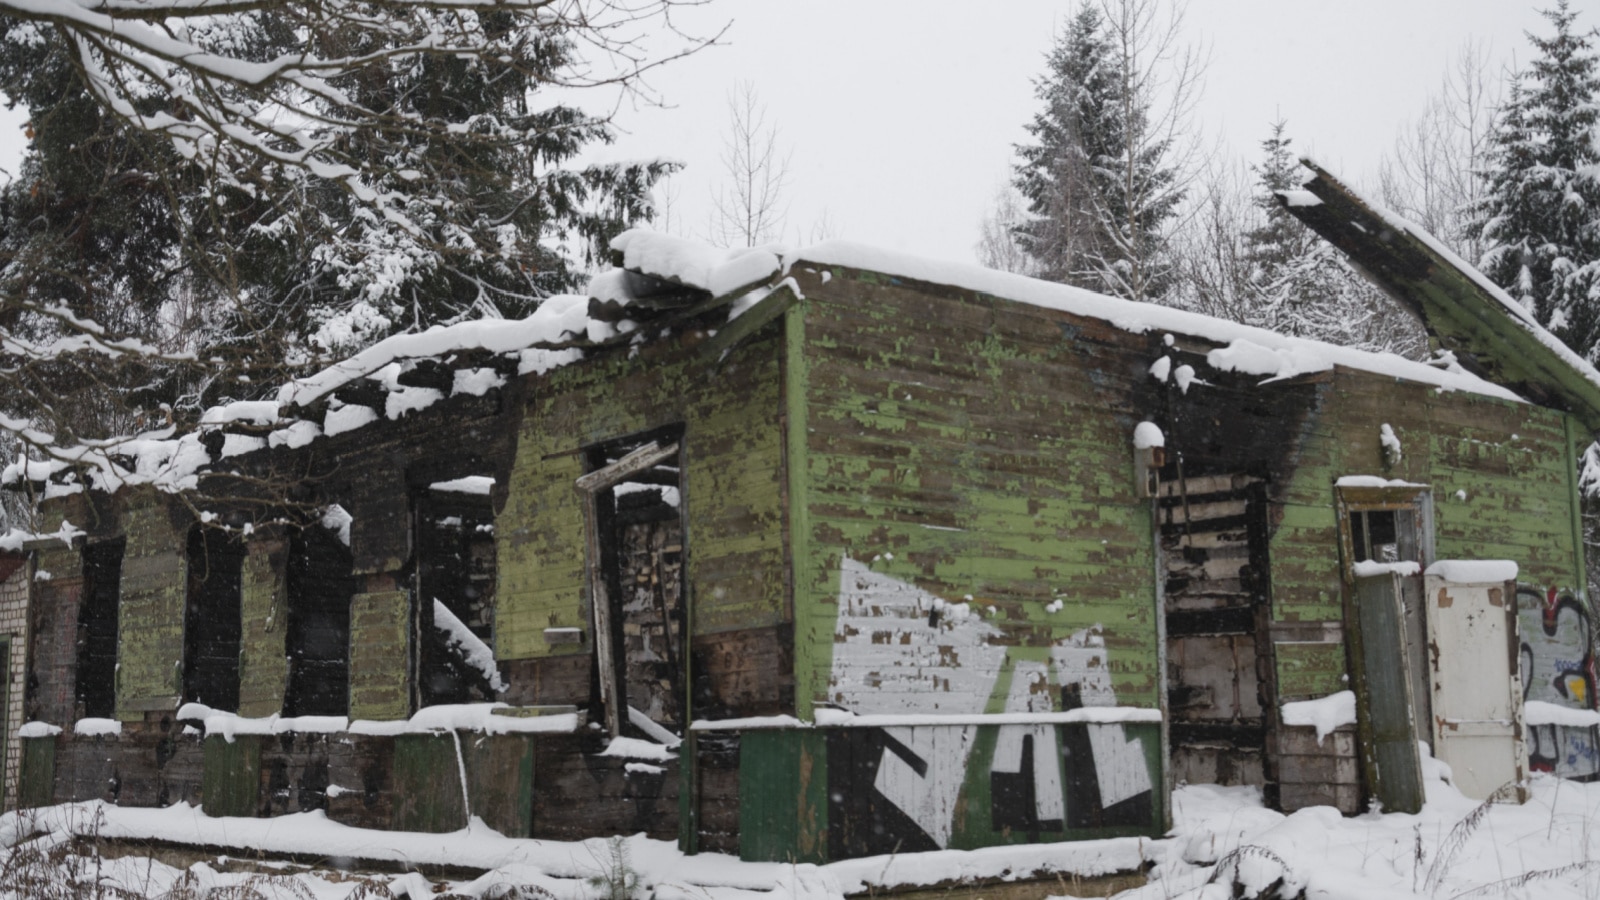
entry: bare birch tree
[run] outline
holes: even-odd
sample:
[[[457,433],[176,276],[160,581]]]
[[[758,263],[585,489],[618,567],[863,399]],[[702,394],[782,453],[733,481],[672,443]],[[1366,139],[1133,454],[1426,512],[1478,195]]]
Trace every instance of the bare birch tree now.
[[[778,126],[768,122],[768,107],[760,100],[752,82],[739,82],[728,98],[729,127],[721,160],[726,174],[726,181],[713,192],[711,235],[713,242],[728,246],[754,246],[778,239],[782,233],[787,214],[785,191],[789,185],[791,152],[781,144]]]
[[[1038,265],[1025,251],[1017,238],[1017,229],[1027,221],[1028,215],[1023,197],[1009,184],[998,188],[991,210],[980,221],[979,239],[975,247],[976,259],[984,267],[1025,275],[1037,275]]]
[[[1484,248],[1481,240],[1468,233],[1469,212],[1484,198],[1484,173],[1488,166],[1494,115],[1500,103],[1500,79],[1492,75],[1488,49],[1484,43],[1468,40],[1456,53],[1437,93],[1432,96],[1416,119],[1406,124],[1380,166],[1378,191],[1384,204],[1439,238],[1466,260],[1479,260]]]

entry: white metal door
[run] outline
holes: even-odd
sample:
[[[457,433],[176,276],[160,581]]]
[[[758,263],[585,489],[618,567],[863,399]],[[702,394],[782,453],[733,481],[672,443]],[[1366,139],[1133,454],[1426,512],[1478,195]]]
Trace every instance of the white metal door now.
[[[1425,578],[1433,718],[1434,754],[1451,767],[1456,787],[1467,797],[1484,800],[1503,785],[1522,782],[1526,772],[1526,751],[1521,735],[1522,712],[1518,662],[1514,582],[1454,583],[1432,574]],[[1526,798],[1520,788],[1515,795],[1519,803]]]

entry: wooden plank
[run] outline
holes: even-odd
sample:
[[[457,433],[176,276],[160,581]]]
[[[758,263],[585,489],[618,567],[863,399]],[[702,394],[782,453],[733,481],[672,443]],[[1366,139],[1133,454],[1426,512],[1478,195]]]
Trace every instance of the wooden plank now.
[[[221,736],[207,737],[204,744],[204,772],[202,786],[202,809],[209,816],[227,816],[252,817],[256,815],[261,786],[261,737],[252,735],[240,735],[230,740]]]
[[[1404,645],[1405,622],[1400,603],[1399,575],[1387,573],[1355,579],[1349,620],[1359,624],[1350,631],[1357,663],[1352,674],[1357,698],[1358,723],[1366,779],[1370,792],[1386,812],[1418,813],[1423,801],[1421,766],[1417,747],[1418,733],[1414,719],[1411,682]]]
[[[789,286],[790,281],[781,284],[752,307],[745,310],[735,319],[717,331],[716,335],[702,345],[703,352],[718,361],[737,345],[780,317],[791,307],[798,303],[799,299]]]
[[[22,745],[17,806],[20,810],[52,805],[54,801],[56,737],[20,738]]]
[[[463,795],[464,762],[458,752],[459,735],[451,733],[443,735],[399,735],[394,740],[394,802],[391,830],[436,833],[452,832],[466,827],[467,819]]]
[[[746,732],[740,736],[739,753],[740,857],[748,861],[823,862],[827,860],[827,762],[825,733],[816,731],[775,730]]]

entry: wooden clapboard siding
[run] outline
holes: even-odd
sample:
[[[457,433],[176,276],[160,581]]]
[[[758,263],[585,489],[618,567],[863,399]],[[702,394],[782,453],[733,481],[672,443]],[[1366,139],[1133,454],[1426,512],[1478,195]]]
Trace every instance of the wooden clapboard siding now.
[[[797,627],[796,658],[802,705],[841,701],[830,688],[841,567],[846,557],[953,603],[967,598],[1015,645],[1040,648],[1085,629],[1102,626],[1116,696],[1121,703],[1155,706],[1157,702],[1152,543],[1147,502],[1135,496],[1130,434],[1141,417],[1137,399],[1147,394],[1149,346],[1159,338],[1134,335],[1100,322],[999,299],[833,267],[825,282],[815,267],[796,266],[805,302],[805,546],[796,566]],[[991,698],[970,698],[969,705],[981,711]]]

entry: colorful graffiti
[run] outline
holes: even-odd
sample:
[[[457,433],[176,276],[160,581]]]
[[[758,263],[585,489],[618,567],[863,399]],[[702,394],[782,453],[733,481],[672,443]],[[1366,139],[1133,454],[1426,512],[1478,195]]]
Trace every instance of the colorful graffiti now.
[[[1525,700],[1535,700],[1576,709],[1596,709],[1596,671],[1590,610],[1569,591],[1519,584],[1517,591],[1519,624],[1521,633],[1521,668]],[[1588,781],[1600,778],[1600,755],[1597,751],[1594,728],[1551,725],[1537,725],[1526,728],[1530,769],[1551,772],[1562,777]]]
[[[1002,627],[965,603],[953,603],[847,558],[843,560],[830,687],[832,703],[857,715],[904,715],[905,726],[837,729],[828,736],[831,845],[835,856],[904,852],[1024,837],[1030,840],[1076,828],[1152,824],[1152,764],[1144,741],[1120,725],[1007,724],[1003,725],[942,724],[939,718],[989,712],[1038,713],[1116,704],[1100,630],[1086,629],[1046,647],[1021,647]]]

